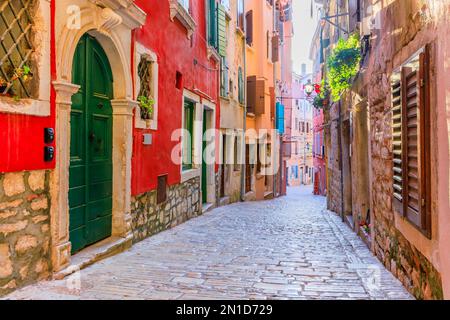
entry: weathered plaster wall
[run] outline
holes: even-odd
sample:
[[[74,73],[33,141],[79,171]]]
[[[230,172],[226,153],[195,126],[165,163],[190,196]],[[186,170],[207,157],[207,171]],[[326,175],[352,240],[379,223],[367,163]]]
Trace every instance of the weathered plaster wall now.
[[[437,135],[436,133],[441,125],[437,121],[438,115],[444,113],[445,105],[442,93],[448,91],[445,82],[438,82],[436,76],[445,71],[436,66],[445,65],[439,44],[448,35],[444,32],[438,32],[447,21],[449,1],[382,1],[374,12],[374,17],[380,22],[373,45],[368,71],[370,88],[368,98],[370,113],[372,159],[372,203],[374,216],[375,242],[374,246],[376,254],[385,265],[416,297],[426,299],[438,299],[443,297],[441,274],[448,273],[448,256],[443,249],[445,239],[441,234],[449,234],[448,211],[444,213],[445,200],[439,198],[438,184],[432,182],[432,236],[429,240],[394,210],[392,204],[392,149],[389,77],[394,69],[427,43],[432,43],[432,104],[431,114],[432,150],[432,181],[440,181],[440,171],[448,169],[448,159],[437,157],[442,144],[448,149],[448,138],[445,134]],[[436,98],[439,93],[440,98]]]
[[[219,64],[208,58],[206,27],[206,1],[191,1],[189,11],[196,24],[196,29],[191,38],[187,37],[186,30],[178,20],[170,21],[169,1],[153,0],[138,0],[134,2],[147,14],[147,22],[142,28],[135,30],[134,39],[142,45],[155,53],[159,62],[158,89],[158,129],[154,131],[137,129],[133,132],[134,138],[132,166],[132,195],[138,195],[156,188],[158,175],[168,174],[168,185],[175,185],[181,182],[180,165],[174,163],[171,157],[172,151],[179,141],[172,141],[171,137],[174,130],[180,129],[182,125],[183,90],[186,89],[199,95],[203,98],[210,97],[216,106],[216,128],[219,128],[220,104],[218,97],[219,89]],[[153,137],[152,145],[145,145],[141,143],[143,133],[151,133]],[[176,88],[176,72],[182,73],[182,88]],[[215,148],[218,152],[218,144]]]
[[[31,171],[29,172],[21,172],[0,174],[0,296],[17,288],[41,279],[49,277],[51,268],[50,251],[49,176],[49,171]]]

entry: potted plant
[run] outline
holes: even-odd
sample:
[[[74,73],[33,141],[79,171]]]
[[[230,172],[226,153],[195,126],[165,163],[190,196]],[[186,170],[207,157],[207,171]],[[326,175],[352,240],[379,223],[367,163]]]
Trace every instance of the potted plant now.
[[[325,82],[322,79],[322,83],[316,90],[317,95],[314,98],[312,103],[315,108],[318,109],[325,109],[329,104],[330,95],[330,91],[328,87]]]
[[[0,96],[13,97],[16,101],[20,99],[18,95],[14,93],[14,89],[12,88],[12,84],[16,81],[20,79],[24,82],[28,81],[32,78],[33,74],[32,75],[31,68],[27,65],[25,65],[20,68],[13,69],[11,66],[7,67],[6,70],[7,75],[10,80],[11,81],[7,81],[7,80],[0,76]],[[10,87],[6,92],[8,86]]]
[[[150,127],[150,121],[151,121],[153,117],[154,107],[155,101],[151,97],[139,96],[138,99],[139,104],[141,112],[141,118],[145,120],[147,128]]]

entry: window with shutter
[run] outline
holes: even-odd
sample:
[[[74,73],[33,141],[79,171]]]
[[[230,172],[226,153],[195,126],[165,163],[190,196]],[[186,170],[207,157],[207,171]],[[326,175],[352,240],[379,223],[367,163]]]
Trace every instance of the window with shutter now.
[[[209,5],[208,26],[208,39],[209,45],[215,48],[218,48],[218,23],[217,12],[218,12],[216,0],[209,0]]]
[[[392,83],[392,135],[393,157],[393,207],[430,238],[431,234],[430,221],[430,132],[429,125],[430,121],[429,112],[430,114],[429,48],[428,46],[419,53],[408,60],[402,67],[399,75],[394,75]]]
[[[225,57],[222,57],[221,60],[221,80],[220,93],[221,97],[227,98],[229,94],[229,86],[228,88],[229,82],[229,70],[227,61]]]
[[[247,112],[250,113],[254,114],[255,112],[256,98],[256,76],[251,76],[247,77]]]
[[[241,67],[239,67],[238,72],[238,99],[240,104],[244,104],[244,81],[243,71]]]
[[[247,45],[252,46],[253,44],[253,12],[251,9],[246,15],[246,41]]]
[[[272,62],[274,62],[274,63],[279,61],[279,37],[280,36],[276,35],[272,37]]]
[[[35,0],[24,1],[14,0],[9,0],[0,2],[0,95],[22,98],[38,98],[38,84],[37,69],[33,60],[33,54],[35,51],[34,42],[34,15],[38,2]]]
[[[227,37],[226,33],[227,31],[227,27],[225,7],[221,4],[219,4],[218,7],[218,53],[224,58],[227,54]]]
[[[244,0],[238,0],[237,11],[237,27],[244,31]]]

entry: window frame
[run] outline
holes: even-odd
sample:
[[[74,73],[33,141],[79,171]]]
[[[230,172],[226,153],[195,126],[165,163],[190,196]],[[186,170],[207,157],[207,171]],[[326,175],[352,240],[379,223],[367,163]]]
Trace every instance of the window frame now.
[[[137,101],[140,91],[141,85],[138,68],[142,57],[148,58],[152,65],[152,85],[153,98],[155,102],[153,109],[153,118],[149,120],[149,125],[147,128],[147,122],[139,116],[141,113],[139,105],[135,108],[135,128],[142,129],[158,130],[158,110],[159,102],[158,104],[159,78],[159,66],[157,57],[156,53],[139,42],[135,42],[135,59],[134,63],[135,93],[135,98]]]
[[[431,139],[430,117],[431,101],[431,46],[428,44],[416,52],[405,62],[398,68],[394,72],[391,78],[391,130],[393,145],[395,149],[394,138],[394,120],[397,120],[396,128],[398,128],[398,116],[394,118],[394,113],[400,108],[401,119],[400,124],[401,144],[400,148],[401,156],[401,166],[396,165],[393,158],[392,165],[392,200],[394,210],[425,236],[430,239],[432,235],[431,230],[431,151],[430,147]],[[407,104],[408,100],[411,96],[410,88],[405,88],[405,82],[408,83],[407,74],[408,70],[410,74],[416,71],[416,115],[417,137],[415,143],[417,155],[417,167],[418,209],[416,210],[409,204],[408,177],[410,177],[408,152],[409,144],[408,138],[409,130],[408,119],[410,110]],[[400,104],[394,97],[394,88],[400,87]],[[395,168],[401,168],[401,182],[393,178],[399,175]],[[401,187],[401,192],[400,196],[395,196],[394,191],[399,184]],[[393,106],[395,100],[397,105]]]
[[[37,70],[37,75],[33,75],[38,79],[36,97],[32,98],[21,98],[20,101],[16,101],[12,98],[0,96],[0,114],[5,113],[28,115],[43,117],[50,116],[51,114],[50,100],[51,84],[51,79],[46,76],[50,74],[50,55],[46,53],[50,52],[50,33],[46,31],[51,29],[51,24],[50,20],[44,18],[50,16],[50,2],[45,0],[36,0],[36,13],[34,16],[34,25],[43,25],[43,28],[34,31],[35,39],[40,39],[39,46],[35,46],[33,54],[36,58],[34,59]]]

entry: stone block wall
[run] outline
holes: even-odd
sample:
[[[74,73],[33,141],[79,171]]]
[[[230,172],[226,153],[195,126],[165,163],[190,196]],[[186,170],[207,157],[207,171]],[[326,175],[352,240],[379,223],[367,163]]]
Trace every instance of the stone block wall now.
[[[0,174],[0,296],[5,294],[21,286],[49,277],[51,268],[50,253],[50,223],[49,171],[31,171]]]
[[[442,283],[440,274],[428,259],[397,229],[395,221],[403,219],[394,210],[392,203],[393,186],[392,188],[393,167],[391,117],[391,92],[389,78],[395,68],[422,46],[432,41],[434,34],[432,26],[427,23],[432,20],[418,19],[427,13],[427,7],[421,7],[420,1],[396,1],[382,11],[381,16],[384,28],[382,33],[372,45],[372,52],[368,69],[368,99],[370,111],[370,125],[371,161],[372,179],[371,183],[372,193],[372,207],[374,218],[374,250],[376,255],[416,298],[423,299],[443,299]]]
[[[337,120],[339,115],[336,103],[329,111],[326,117],[329,124],[329,130],[326,131],[326,136],[325,141],[327,150],[328,158],[327,168],[328,172],[327,181],[327,208],[332,211],[339,213],[341,212],[341,172],[340,163],[339,140],[338,136],[339,134],[339,128]]]
[[[168,187],[167,194],[167,200],[161,204],[157,204],[157,194],[156,190],[132,197],[131,202],[132,228],[133,236],[133,244],[160,232],[174,227],[192,218],[202,214],[200,178],[196,177],[183,183]]]

